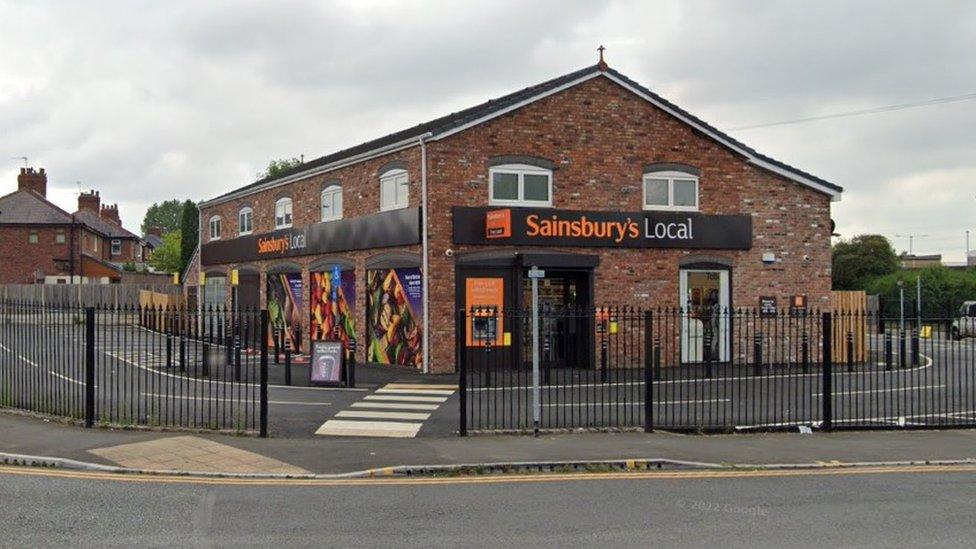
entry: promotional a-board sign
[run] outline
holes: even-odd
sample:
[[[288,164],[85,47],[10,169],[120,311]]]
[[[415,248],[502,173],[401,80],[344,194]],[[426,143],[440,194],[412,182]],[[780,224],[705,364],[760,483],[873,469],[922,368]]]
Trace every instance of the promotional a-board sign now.
[[[342,376],[344,347],[341,341],[333,340],[311,341],[311,351],[310,384],[315,385],[338,385],[342,383]]]

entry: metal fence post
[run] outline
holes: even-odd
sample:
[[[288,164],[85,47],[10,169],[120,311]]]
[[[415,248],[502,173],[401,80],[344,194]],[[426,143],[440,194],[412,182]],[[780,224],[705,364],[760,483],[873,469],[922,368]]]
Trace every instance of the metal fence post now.
[[[260,347],[260,437],[264,438],[268,438],[268,345],[266,337],[262,337]],[[266,335],[268,326],[268,314],[267,310],[261,310],[261,333]]]
[[[822,411],[822,430],[829,431],[832,427],[832,318],[831,313],[826,312],[822,314],[822,328],[821,332],[823,349],[822,350],[823,358],[821,399]]]
[[[348,388],[355,388],[356,384],[355,371],[356,373],[356,362],[357,342],[355,338],[350,338],[349,343],[349,358],[346,371],[346,383]]]
[[[762,333],[758,333],[754,336],[753,345],[754,343],[753,356],[754,365],[753,368],[753,374],[757,376],[762,374],[763,353],[762,342]]]
[[[465,341],[466,321],[464,309],[459,309],[456,319],[456,337],[457,341],[456,350],[456,359],[458,364],[459,378],[459,436],[463,437],[467,435],[467,371]]]
[[[85,309],[85,426],[89,428],[93,427],[95,418],[95,310],[92,306]]]
[[[607,328],[607,320],[603,319],[600,323],[599,327],[600,337],[600,381],[605,384],[608,380],[608,351]]]
[[[652,432],[654,427],[653,408],[653,378],[654,358],[655,350],[652,339],[653,335],[653,320],[652,311],[648,310],[644,312],[644,373],[644,431],[648,433]]]

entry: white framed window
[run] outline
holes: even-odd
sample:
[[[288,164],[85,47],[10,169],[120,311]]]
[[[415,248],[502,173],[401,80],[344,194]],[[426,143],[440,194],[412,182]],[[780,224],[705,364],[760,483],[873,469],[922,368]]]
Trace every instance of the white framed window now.
[[[91,235],[92,245],[93,251],[98,253],[99,249],[99,238],[95,235]]]
[[[239,230],[239,235],[244,235],[251,234],[253,230],[253,211],[251,207],[244,207],[239,212],[238,226]]]
[[[210,218],[209,222],[210,240],[216,240],[220,239],[221,233],[221,220],[219,216],[214,216]]]
[[[552,206],[552,174],[551,170],[524,164],[507,164],[493,167],[489,169],[489,204],[498,205]]]
[[[113,239],[111,242],[111,252],[110,250],[111,255],[121,255],[121,240]]]
[[[381,197],[380,210],[384,211],[405,208],[408,206],[409,196],[408,175],[407,171],[400,169],[394,169],[384,173],[380,180],[380,193]]]
[[[646,173],[643,177],[643,209],[648,210],[695,211],[699,210],[699,182],[698,177],[684,172],[668,171]]]
[[[293,223],[293,203],[291,198],[280,198],[275,205],[275,229],[290,228]]]
[[[29,232],[29,243],[34,244],[38,243],[38,232],[33,230]]]
[[[343,202],[342,187],[338,185],[331,185],[322,191],[321,196],[321,218],[322,222],[342,219],[343,215]]]
[[[62,229],[58,229],[55,236],[55,242],[58,244],[62,244],[66,243],[66,235],[64,230]]]

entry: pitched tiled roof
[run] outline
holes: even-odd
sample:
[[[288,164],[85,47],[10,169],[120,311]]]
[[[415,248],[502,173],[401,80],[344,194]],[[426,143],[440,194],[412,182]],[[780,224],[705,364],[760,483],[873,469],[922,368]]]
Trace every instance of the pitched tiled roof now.
[[[130,238],[137,239],[140,237],[120,226],[101,218],[98,213],[91,210],[80,209],[74,213],[76,219],[95,230],[111,238]]]
[[[163,241],[161,237],[154,234],[147,234],[143,237],[143,241],[148,245],[154,249],[158,248],[162,245]]]
[[[0,198],[0,223],[21,224],[71,224],[71,215],[33,191],[21,189]]]
[[[705,134],[724,145],[748,157],[753,163],[801,183],[835,196],[844,191],[841,187],[777,160],[761,154],[663,98],[614,69],[602,70],[599,65],[593,65],[475,106],[309,161],[272,177],[267,177],[209,200],[204,204],[255,191],[275,182],[339,162],[430,134],[430,140],[485,119],[511,110],[540,97],[602,74],[637,93],[685,122],[697,127]]]

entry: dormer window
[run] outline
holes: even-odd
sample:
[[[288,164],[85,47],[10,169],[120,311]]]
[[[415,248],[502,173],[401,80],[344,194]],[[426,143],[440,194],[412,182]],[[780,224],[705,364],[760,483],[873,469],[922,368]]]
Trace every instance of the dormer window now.
[[[293,223],[293,204],[291,198],[281,198],[276,202],[275,209],[275,229],[281,229],[291,227]]]
[[[538,206],[552,206],[552,170],[524,164],[505,164],[489,168],[489,205]]]
[[[698,175],[685,171],[666,170],[668,171],[650,171],[645,173],[643,177],[643,209],[648,210],[683,211],[699,211],[698,186],[699,182]]]

